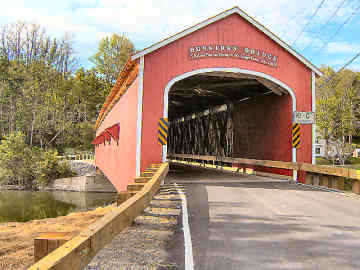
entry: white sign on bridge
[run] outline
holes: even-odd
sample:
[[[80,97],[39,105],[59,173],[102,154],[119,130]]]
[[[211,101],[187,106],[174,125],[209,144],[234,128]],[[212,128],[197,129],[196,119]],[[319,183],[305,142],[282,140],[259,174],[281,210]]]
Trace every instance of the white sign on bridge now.
[[[304,124],[314,124],[315,122],[315,113],[313,112],[309,112],[295,111],[293,114],[293,123]]]

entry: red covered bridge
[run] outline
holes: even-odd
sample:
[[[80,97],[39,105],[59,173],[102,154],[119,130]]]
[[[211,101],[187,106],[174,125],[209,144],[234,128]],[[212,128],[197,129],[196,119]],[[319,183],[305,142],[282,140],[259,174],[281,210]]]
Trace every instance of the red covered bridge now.
[[[135,54],[128,60],[104,105],[96,123],[96,164],[106,175],[114,185],[118,191],[124,190],[128,184],[151,164],[165,161],[168,154],[183,154],[223,156],[268,160],[314,163],[314,149],[315,125],[301,125],[300,145],[293,147],[292,126],[292,116],[295,111],[315,112],[315,78],[322,75],[317,68],[274,34],[239,8],[235,7],[157,43]],[[304,175],[291,170],[260,167],[255,170],[292,176],[296,179],[303,181]]]

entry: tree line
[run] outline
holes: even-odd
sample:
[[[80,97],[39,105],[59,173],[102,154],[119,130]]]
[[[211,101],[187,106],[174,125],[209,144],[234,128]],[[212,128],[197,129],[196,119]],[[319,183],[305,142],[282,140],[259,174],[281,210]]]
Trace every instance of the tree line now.
[[[80,67],[74,51],[73,43],[69,35],[65,34],[61,39],[54,38],[46,34],[45,30],[38,25],[19,22],[15,24],[2,26],[0,32],[0,139],[18,131],[22,132],[28,145],[42,148],[51,147],[63,152],[68,148],[74,148],[80,150],[90,150],[94,132],[92,128],[98,113],[120,70],[130,54],[134,51],[134,47],[130,40],[123,36],[113,34],[112,38],[107,37],[101,40],[98,52],[90,58],[96,67],[89,69]]]
[[[100,41],[98,51],[90,59],[94,64],[94,68],[88,69],[81,67],[75,53],[72,39],[67,33],[61,39],[50,37],[40,25],[20,22],[14,24],[0,26],[0,182],[20,186],[27,189],[37,189],[42,186],[46,185],[54,179],[73,175],[69,163],[59,160],[58,155],[70,154],[79,151],[94,151],[91,142],[95,136],[93,128],[98,114],[121,69],[129,56],[134,50],[133,44],[124,36],[115,34]]]
[[[325,157],[328,159],[337,158],[343,165],[348,157],[350,157],[354,149],[353,138],[360,136],[360,72],[348,69],[343,70],[337,74],[331,67],[325,66],[320,69],[325,75],[317,80],[316,104],[317,108],[316,114],[317,124],[321,136],[325,141]]]

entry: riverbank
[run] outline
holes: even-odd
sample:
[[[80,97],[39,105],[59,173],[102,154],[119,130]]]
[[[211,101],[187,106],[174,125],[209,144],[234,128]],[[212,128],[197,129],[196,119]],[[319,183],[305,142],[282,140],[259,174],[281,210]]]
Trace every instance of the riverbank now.
[[[25,190],[25,188],[20,186],[14,185],[1,185],[0,183],[0,190]]]
[[[18,270],[27,269],[33,262],[34,255],[33,244],[33,239],[37,237],[40,233],[53,232],[71,232],[75,234],[79,233],[91,224],[111,211],[116,208],[115,204],[104,207],[99,207],[94,210],[85,212],[72,213],[66,216],[31,221],[22,223],[23,222],[16,222],[0,223],[0,270]]]

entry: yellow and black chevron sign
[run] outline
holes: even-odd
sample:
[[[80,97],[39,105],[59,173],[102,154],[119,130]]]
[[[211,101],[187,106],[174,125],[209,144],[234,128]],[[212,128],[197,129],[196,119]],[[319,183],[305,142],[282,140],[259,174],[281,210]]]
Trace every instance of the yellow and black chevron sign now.
[[[166,145],[167,143],[168,125],[168,119],[166,118],[160,118],[158,128],[158,143],[162,145]]]
[[[301,133],[300,124],[296,123],[293,123],[292,128],[292,144],[293,148],[299,148],[300,146],[301,139],[300,138]]]

